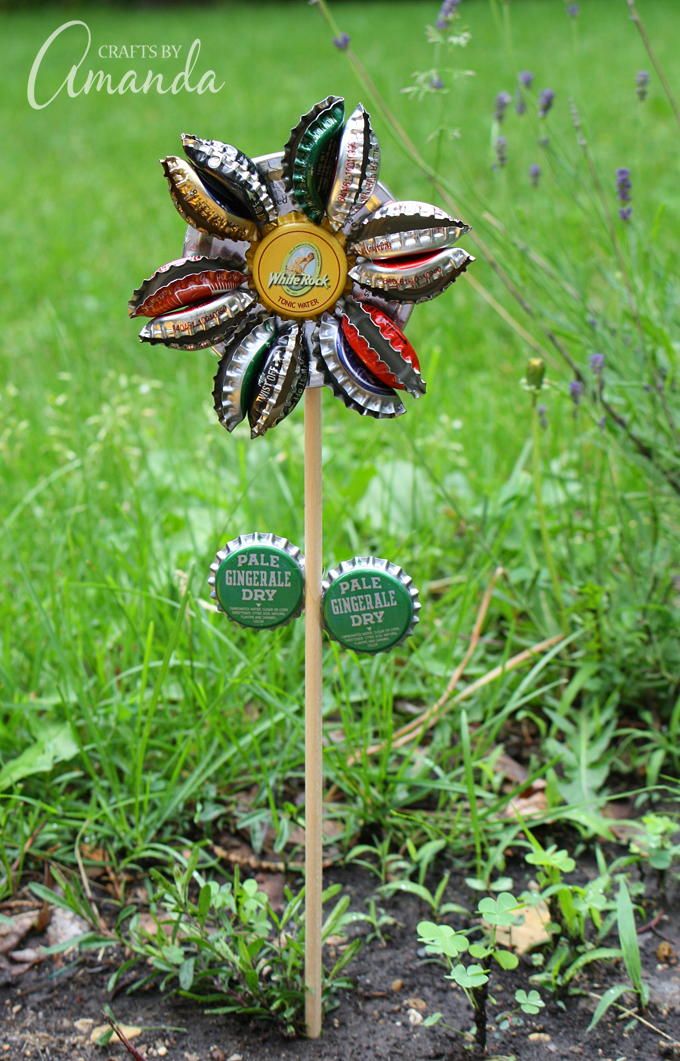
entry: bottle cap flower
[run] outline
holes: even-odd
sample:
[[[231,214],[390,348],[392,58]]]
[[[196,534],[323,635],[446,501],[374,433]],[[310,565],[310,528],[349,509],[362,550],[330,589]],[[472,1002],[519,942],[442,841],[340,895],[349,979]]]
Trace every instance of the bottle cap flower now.
[[[470,227],[428,202],[390,200],[378,181],[380,149],[367,111],[359,104],[347,118],[342,97],[328,96],[303,115],[293,129],[282,155],[254,160],[232,145],[187,134],[181,136],[186,160],[173,156],[162,161],[174,205],[190,227],[185,246],[186,256],[161,267],[135,291],[129,304],[130,314],[150,316],[140,333],[140,340],[182,349],[214,348],[221,357],[213,394],[218,419],[230,432],[247,417],[253,437],[261,436],[291,413],[308,385],[326,385],[350,408],[365,416],[394,417],[406,411],[397,392],[407,391],[415,398],[426,392],[417,356],[402,329],[413,304],[438,296],[475,260],[455,243]]]

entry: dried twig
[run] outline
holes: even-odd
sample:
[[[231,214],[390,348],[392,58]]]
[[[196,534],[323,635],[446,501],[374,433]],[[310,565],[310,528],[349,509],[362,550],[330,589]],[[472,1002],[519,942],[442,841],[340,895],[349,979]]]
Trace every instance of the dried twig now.
[[[259,857],[252,853],[247,853],[238,849],[231,850],[215,843],[211,849],[218,858],[237,866],[248,869],[254,872],[273,873],[280,873],[303,872],[305,863],[291,860],[275,860]],[[339,860],[337,856],[324,858],[323,868],[327,869],[334,865]]]
[[[481,601],[467,648],[460,663],[455,668],[443,693],[434,705],[393,734],[392,747],[397,747],[411,739],[410,735],[404,740],[404,735],[413,733],[414,737],[423,727],[424,723],[431,715],[440,711],[449,698],[463,674],[478,644],[484,622],[495,586],[498,580],[504,573],[504,568],[498,567],[494,572]],[[384,750],[387,742],[382,742],[350,756],[347,763],[350,767],[365,755],[372,755]],[[333,786],[327,794],[327,799],[332,800],[338,795],[338,786]]]
[[[628,1008],[618,1003],[612,1003],[612,1008],[618,1010],[621,1016],[635,1019],[660,1036],[672,1042],[674,1041],[672,1036],[668,1034],[644,1018],[636,1011]],[[600,1002],[603,996],[602,996],[593,991],[589,991],[588,996]]]
[[[394,749],[402,747],[431,729],[450,707],[463,701],[491,682],[559,643],[564,635],[560,633],[533,645],[493,668],[462,690],[455,697],[453,694],[478,645],[495,586],[501,576],[506,572],[500,566],[494,572],[480,604],[467,648],[461,660],[453,671],[445,689],[437,701],[415,718],[393,733],[390,740],[379,742],[351,755],[347,760],[350,767],[364,757],[381,753],[387,748]],[[338,786],[332,786],[327,795],[328,800],[338,795]]]
[[[117,1024],[109,1015],[106,1019],[112,1030],[129,1054],[137,1061],[147,1061],[146,1057],[137,1050],[130,1042]]]
[[[638,936],[650,931],[653,931],[666,917],[665,913],[662,911],[658,913],[650,920],[637,929],[637,934]]]
[[[482,598],[471,634],[469,643],[461,661],[454,670],[444,691],[435,704],[393,734],[398,741],[407,734],[419,732],[430,717],[438,715],[451,696],[461,678],[477,647],[496,583],[505,573],[503,567],[498,567],[494,572]],[[357,756],[350,758],[350,764],[356,760]],[[401,746],[396,744],[393,738],[393,746]]]
[[[563,639],[564,635],[560,633],[533,645],[512,657],[506,662],[498,665],[472,683],[450,700],[446,700],[435,705],[414,721],[420,723],[420,728],[415,727],[402,735],[401,729],[395,733],[396,740],[392,739],[391,746],[397,749],[433,727],[448,708],[467,699],[480,689],[507,673],[557,644]]]

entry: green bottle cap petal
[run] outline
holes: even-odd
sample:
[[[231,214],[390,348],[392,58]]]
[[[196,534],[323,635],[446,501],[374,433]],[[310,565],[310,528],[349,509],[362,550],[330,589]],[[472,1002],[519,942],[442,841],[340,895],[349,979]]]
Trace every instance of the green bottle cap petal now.
[[[339,145],[344,123],[344,101],[338,97],[327,97],[302,116],[298,124],[292,131],[284,152],[283,168],[286,181],[295,200],[309,219],[318,224],[325,212],[326,203],[334,177]]]

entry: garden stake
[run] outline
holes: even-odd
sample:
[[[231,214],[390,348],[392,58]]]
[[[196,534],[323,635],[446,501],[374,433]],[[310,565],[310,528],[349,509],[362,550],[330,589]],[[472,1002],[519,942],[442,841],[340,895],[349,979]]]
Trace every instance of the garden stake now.
[[[425,393],[418,357],[403,331],[414,304],[434,298],[459,277],[474,259],[455,244],[469,226],[428,203],[394,200],[378,179],[380,149],[368,114],[360,104],[346,117],[343,98],[328,95],[299,119],[282,153],[252,159],[231,145],[186,134],[181,137],[187,161],[173,155],[161,161],[173,202],[188,226],[182,257],[162,266],[132,294],[129,315],[150,317],[139,334],[142,341],[187,350],[213,348],[220,358],[212,392],[218,420],[230,432],[247,418],[252,439],[261,437],[289,416],[304,395],[304,516],[306,557],[288,540],[268,531],[238,535],[217,552],[209,581],[219,610],[244,627],[261,630],[283,625],[305,611],[305,1018],[307,1036],[319,1037],[322,1024],[322,891],[323,887],[322,630],[348,649],[373,654],[393,648],[411,634],[421,605],[412,579],[397,565],[381,557],[359,556],[341,562],[322,573],[322,480],[321,387],[326,386],[352,411],[378,419],[395,418],[406,411],[399,395],[405,391],[415,398]]]
[[[321,1034],[322,1012],[322,878],[323,838],[322,657],[321,590],[322,564],[322,422],[320,389],[310,389],[306,392],[304,414],[304,535],[306,558],[305,615],[305,989],[305,1020],[308,1038],[316,1038]]]

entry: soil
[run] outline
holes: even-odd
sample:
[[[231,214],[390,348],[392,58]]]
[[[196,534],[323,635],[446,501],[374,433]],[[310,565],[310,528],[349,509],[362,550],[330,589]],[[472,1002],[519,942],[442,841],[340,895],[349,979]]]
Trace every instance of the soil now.
[[[423,962],[416,938],[415,924],[428,913],[417,900],[407,895],[382,906],[396,921],[383,945],[374,942],[364,947],[349,970],[356,987],[342,994],[338,1007],[326,1015],[323,1036],[319,1041],[285,1040],[266,1024],[203,1013],[200,1008],[152,990],[110,999],[105,984],[119,957],[112,952],[49,959],[0,988],[0,1059],[47,1061],[90,1061],[129,1056],[119,1043],[99,1047],[89,1042],[94,1028],[105,1023],[104,1006],[109,1002],[120,1024],[144,1029],[132,1042],[142,1058],[172,1061],[333,1061],[424,1061],[468,1059],[475,1055],[462,1033],[472,1026],[472,1012],[461,990],[450,987],[440,966]],[[540,1015],[519,1017],[502,1031],[495,1022],[503,1011],[511,1008],[515,989],[528,987],[532,966],[523,958],[517,971],[499,973],[491,987],[489,1057],[527,1061],[574,1058],[622,1061],[680,1056],[680,974],[675,957],[678,926],[666,915],[638,937],[651,998],[644,1022],[615,1015],[612,1009],[591,1034],[585,1035],[596,1003],[588,994],[566,996],[562,1002],[550,1001]],[[625,977],[618,964],[591,965],[588,981],[580,981],[581,989],[599,994]],[[361,910],[371,882],[363,871],[349,870],[332,874],[353,897],[353,905]],[[436,1011],[443,1013],[447,1023],[425,1028],[422,1020]],[[460,900],[460,888],[454,883],[449,898]]]

